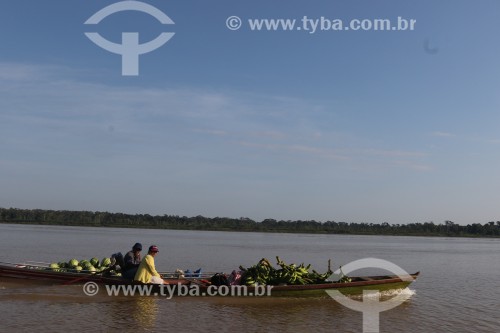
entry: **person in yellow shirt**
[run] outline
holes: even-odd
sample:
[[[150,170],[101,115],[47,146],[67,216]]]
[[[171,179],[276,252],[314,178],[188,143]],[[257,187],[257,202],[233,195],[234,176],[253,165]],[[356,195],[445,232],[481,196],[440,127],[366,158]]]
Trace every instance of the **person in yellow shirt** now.
[[[155,267],[154,258],[159,251],[157,245],[153,245],[149,247],[148,254],[144,257],[139,266],[134,278],[134,281],[137,281],[143,283],[164,284],[164,281],[161,276],[156,270]]]

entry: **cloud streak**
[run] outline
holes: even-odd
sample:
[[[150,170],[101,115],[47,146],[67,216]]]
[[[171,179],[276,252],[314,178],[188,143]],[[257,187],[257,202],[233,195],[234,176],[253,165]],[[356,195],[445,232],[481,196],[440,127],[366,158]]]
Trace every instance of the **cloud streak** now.
[[[144,88],[129,86],[114,86],[73,79],[79,73],[68,73],[67,68],[47,67],[0,63],[3,73],[0,77],[1,111],[0,116],[5,124],[16,127],[24,127],[33,131],[33,140],[45,140],[48,144],[39,143],[39,149],[48,150],[58,147],[63,151],[72,151],[72,145],[95,154],[114,154],[118,151],[128,150],[132,154],[141,150],[148,152],[156,149],[179,150],[189,142],[200,142],[199,147],[208,147],[201,154],[206,154],[210,143],[231,149],[236,146],[283,154],[300,161],[305,154],[309,158],[326,159],[343,163],[366,163],[372,160],[378,166],[381,159],[387,159],[388,165],[402,158],[424,159],[427,153],[394,149],[368,148],[355,144],[344,137],[340,139],[334,131],[319,130],[322,124],[321,116],[326,108],[290,97],[278,96],[258,96],[246,93],[225,93],[187,89]],[[434,132],[439,136],[452,136],[443,132]],[[416,168],[409,164],[409,169],[415,170],[428,168]],[[18,140],[26,143],[30,137]]]
[[[431,133],[431,136],[438,137],[448,137],[446,138],[454,137],[455,135],[451,133],[447,132],[440,131],[436,131]]]
[[[350,128],[339,128],[330,122],[331,116],[326,106],[298,98],[227,91],[223,92],[188,88],[147,87],[97,83],[65,68],[0,64],[0,68],[5,70],[0,80],[0,174],[4,175],[0,180],[4,193],[0,200],[8,205],[19,206],[19,202],[29,207],[40,202],[48,203],[36,207],[62,208],[111,209],[118,211],[156,211],[143,207],[176,207],[169,212],[192,211],[193,201],[200,206],[208,200],[230,202],[234,207],[267,193],[268,198],[263,197],[261,205],[268,205],[273,192],[286,202],[288,193],[314,193],[323,197],[333,188],[341,190],[341,185],[331,186],[328,181],[385,176],[388,168],[397,168],[410,173],[430,172],[435,169],[425,161],[429,158],[427,152],[404,149],[404,145],[376,145]],[[42,200],[44,187],[50,189],[51,197]],[[235,190],[244,188],[240,198],[235,197]],[[78,206],[83,201],[89,202],[88,206]],[[59,203],[50,207],[49,202]]]

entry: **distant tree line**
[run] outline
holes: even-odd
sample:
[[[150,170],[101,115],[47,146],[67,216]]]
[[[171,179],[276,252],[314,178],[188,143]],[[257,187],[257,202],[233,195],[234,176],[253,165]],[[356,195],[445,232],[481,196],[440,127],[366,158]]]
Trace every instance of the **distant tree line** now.
[[[313,220],[288,221],[269,219],[258,222],[248,218],[233,218],[221,217],[209,218],[201,216],[190,217],[173,215],[152,216],[148,214],[137,214],[133,215],[120,213],[77,211],[63,211],[30,209],[0,208],[0,223],[35,224],[50,225],[109,227],[146,228],[189,230],[268,232],[293,233],[317,233],[340,234],[377,235],[448,236],[479,237],[500,237],[500,221],[493,221],[482,224],[476,223],[465,225],[460,225],[450,221],[437,224],[433,222],[398,224],[381,223],[383,224],[336,222],[332,221],[320,222]]]

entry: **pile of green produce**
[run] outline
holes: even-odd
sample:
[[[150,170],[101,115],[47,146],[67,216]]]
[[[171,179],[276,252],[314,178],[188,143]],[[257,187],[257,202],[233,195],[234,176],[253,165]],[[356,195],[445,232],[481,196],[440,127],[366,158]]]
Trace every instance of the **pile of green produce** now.
[[[311,266],[310,264],[306,266],[303,263],[299,265],[293,264],[288,265],[278,257],[276,257],[279,268],[275,268],[268,259],[264,258],[259,261],[259,263],[251,267],[247,268],[240,266],[240,270],[243,272],[242,277],[242,283],[248,286],[252,286],[256,284],[263,285],[294,285],[317,284],[325,283],[327,280],[333,273],[330,268],[330,260],[328,263],[328,269],[326,273],[321,274],[314,270],[310,270]],[[338,282],[349,282],[352,280],[344,274]]]
[[[85,259],[81,260],[72,259],[66,262],[51,263],[47,269],[59,272],[65,272],[93,274],[105,272],[116,273],[111,270],[111,258],[103,258],[101,261],[95,257],[88,260]],[[119,273],[114,274],[119,276]]]

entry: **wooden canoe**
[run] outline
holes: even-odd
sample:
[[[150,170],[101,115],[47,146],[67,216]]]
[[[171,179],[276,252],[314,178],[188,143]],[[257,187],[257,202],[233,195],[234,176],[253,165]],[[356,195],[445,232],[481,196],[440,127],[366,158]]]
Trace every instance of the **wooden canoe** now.
[[[302,296],[325,295],[325,291],[330,290],[338,290],[345,294],[359,294],[366,290],[377,290],[381,291],[405,288],[418,278],[419,272],[403,277],[392,275],[351,277],[351,282],[331,282],[320,284],[294,285],[283,285],[273,286],[272,291],[272,296]],[[120,277],[112,276],[105,276],[98,274],[90,274],[54,271],[44,267],[22,264],[12,264],[0,263],[0,278],[9,278],[19,280],[28,280],[42,283],[59,284],[83,284],[87,282],[94,282],[98,284],[109,285],[131,285],[136,283],[125,280]],[[210,286],[201,282],[200,278],[186,278],[180,279],[173,277],[171,278],[166,278],[165,282],[172,285],[179,284],[195,284],[199,286],[202,292]]]

